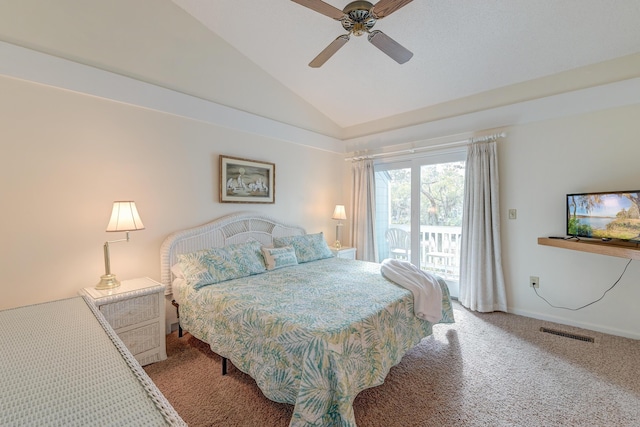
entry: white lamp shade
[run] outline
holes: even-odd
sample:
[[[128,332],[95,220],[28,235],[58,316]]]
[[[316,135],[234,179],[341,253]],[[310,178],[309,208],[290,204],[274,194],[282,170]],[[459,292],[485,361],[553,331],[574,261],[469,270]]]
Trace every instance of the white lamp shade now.
[[[145,228],[138,213],[135,202],[131,201],[114,201],[111,217],[106,230],[108,232],[132,231],[141,230]]]
[[[344,205],[336,205],[333,214],[332,219],[338,220],[342,220],[346,219],[346,214]]]

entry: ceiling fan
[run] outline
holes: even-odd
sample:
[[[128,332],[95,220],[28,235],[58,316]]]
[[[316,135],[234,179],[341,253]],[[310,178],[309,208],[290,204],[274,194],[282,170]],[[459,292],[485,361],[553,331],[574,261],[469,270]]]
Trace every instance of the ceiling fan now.
[[[413,0],[380,0],[374,5],[368,1],[353,1],[341,10],[321,0],[291,0],[297,3],[336,20],[340,21],[343,27],[348,33],[339,36],[309,63],[310,67],[317,68],[321,66],[343,46],[350,39],[350,35],[360,36],[367,32],[369,42],[400,64],[407,62],[414,54],[379,30],[371,30],[378,20],[384,18],[412,1]]]

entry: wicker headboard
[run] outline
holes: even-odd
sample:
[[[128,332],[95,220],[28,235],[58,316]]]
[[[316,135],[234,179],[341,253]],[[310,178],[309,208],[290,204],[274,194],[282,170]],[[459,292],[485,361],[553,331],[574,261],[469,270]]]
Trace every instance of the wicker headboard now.
[[[251,212],[240,212],[225,216],[200,226],[172,233],[166,238],[161,247],[161,281],[166,287],[165,294],[172,294],[171,285],[174,278],[171,272],[171,266],[177,262],[177,255],[215,247],[221,247],[228,244],[241,243],[254,239],[265,245],[271,245],[274,237],[280,237],[307,234],[303,228],[284,224],[278,221],[263,215]]]

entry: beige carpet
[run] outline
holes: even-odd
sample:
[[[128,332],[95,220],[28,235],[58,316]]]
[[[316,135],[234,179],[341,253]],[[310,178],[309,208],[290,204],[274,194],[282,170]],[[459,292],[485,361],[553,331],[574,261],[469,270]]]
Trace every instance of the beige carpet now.
[[[640,426],[640,341],[611,336],[503,313],[482,314],[470,312],[455,303],[456,324],[450,325],[435,325],[433,334],[405,355],[401,363],[392,369],[383,385],[361,392],[353,403],[358,427],[392,426]],[[221,376],[221,359],[210,351],[207,345],[187,334],[179,340],[175,332],[167,337],[168,359],[144,368],[189,426],[288,426],[293,406],[273,402],[265,398],[250,377],[230,366],[228,376]],[[591,343],[541,332],[540,326],[595,338],[595,343]]]

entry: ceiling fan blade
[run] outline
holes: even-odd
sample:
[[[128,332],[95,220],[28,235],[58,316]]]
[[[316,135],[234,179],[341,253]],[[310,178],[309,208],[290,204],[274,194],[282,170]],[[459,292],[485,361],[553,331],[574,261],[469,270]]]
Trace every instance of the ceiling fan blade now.
[[[413,0],[380,0],[374,5],[373,10],[374,15],[379,19],[383,18],[387,16],[411,2]]]
[[[331,43],[310,62],[309,66],[313,68],[319,68],[341,48],[350,38],[348,34],[343,35],[339,36]]]
[[[345,16],[344,12],[337,8],[321,0],[292,0],[292,1],[336,20],[341,20]]]
[[[379,30],[375,30],[368,35],[368,39],[371,43],[400,64],[403,64],[409,60],[414,54],[408,50],[391,38]]]

